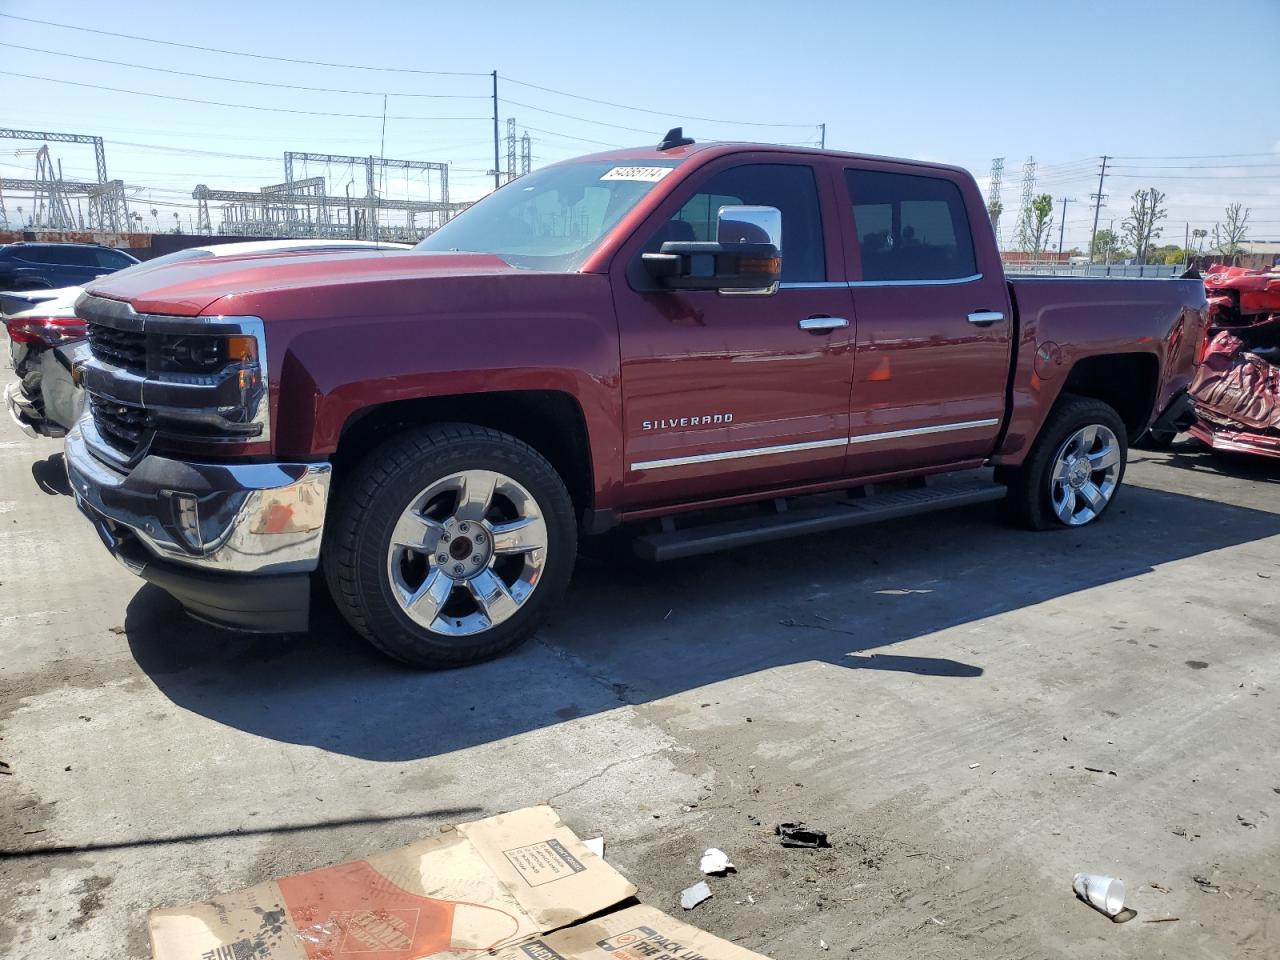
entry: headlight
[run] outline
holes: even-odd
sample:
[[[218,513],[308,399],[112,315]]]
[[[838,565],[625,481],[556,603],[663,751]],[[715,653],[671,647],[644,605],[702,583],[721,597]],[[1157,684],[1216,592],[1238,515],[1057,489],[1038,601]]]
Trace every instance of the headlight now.
[[[155,373],[169,373],[207,375],[218,373],[234,361],[243,368],[256,364],[258,357],[257,343],[252,335],[239,335],[166,334],[158,336],[155,354]]]

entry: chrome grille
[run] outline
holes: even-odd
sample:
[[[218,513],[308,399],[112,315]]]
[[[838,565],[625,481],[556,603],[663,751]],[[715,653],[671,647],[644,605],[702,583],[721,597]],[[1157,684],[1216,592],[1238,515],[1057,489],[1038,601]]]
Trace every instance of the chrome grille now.
[[[86,326],[88,339],[93,356],[106,363],[141,375],[146,373],[146,338],[144,333],[124,331],[89,321]]]

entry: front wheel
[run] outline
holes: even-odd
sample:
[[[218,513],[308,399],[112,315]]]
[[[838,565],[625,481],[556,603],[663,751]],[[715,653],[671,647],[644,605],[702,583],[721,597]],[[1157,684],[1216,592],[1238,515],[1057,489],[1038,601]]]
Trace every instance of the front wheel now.
[[[358,467],[336,502],[324,554],[324,570],[334,601],[352,626],[383,652],[410,665],[433,668],[460,666],[497,656],[529,638],[565,591],[576,555],[576,530],[572,502],[559,475],[538,452],[507,434],[469,425],[442,425],[404,433],[374,450]]]
[[[1122,480],[1127,460],[1127,433],[1123,422],[1113,408],[1103,402],[1089,398],[1071,396],[1063,398],[1055,405],[1023,464],[1008,476],[1009,488],[1008,504],[1015,519],[1023,525],[1039,530],[1061,527],[1079,527],[1097,520],[1112,503]]]

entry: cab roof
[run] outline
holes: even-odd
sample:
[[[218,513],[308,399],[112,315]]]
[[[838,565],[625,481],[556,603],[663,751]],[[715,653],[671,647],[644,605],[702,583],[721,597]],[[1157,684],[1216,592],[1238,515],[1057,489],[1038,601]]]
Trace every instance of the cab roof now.
[[[886,162],[968,174],[965,168],[955,165],[901,158],[828,149],[746,141],[708,141],[662,149],[657,146],[622,148],[586,155],[558,162],[570,163],[587,160],[634,163],[667,160],[683,161],[696,156],[703,161],[734,153],[765,152],[815,157],[832,158],[848,161],[871,161]]]

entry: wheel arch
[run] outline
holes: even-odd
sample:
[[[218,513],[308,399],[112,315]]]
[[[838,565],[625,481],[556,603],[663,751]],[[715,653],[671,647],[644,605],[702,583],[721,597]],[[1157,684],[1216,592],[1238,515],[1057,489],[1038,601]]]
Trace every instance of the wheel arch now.
[[[1131,443],[1145,430],[1153,414],[1159,387],[1160,361],[1154,353],[1139,351],[1135,352],[1099,354],[1080,358],[1072,367],[1063,383],[1057,402],[1071,396],[1082,396],[1098,400],[1113,408],[1121,418]]]
[[[585,413],[575,396],[560,390],[513,390],[468,394],[456,394],[391,401],[358,410],[344,422],[331,461],[334,466],[334,485],[339,487],[354,465],[383,440],[406,428],[439,423],[467,423],[500,431],[520,439],[546,458],[561,477],[579,514],[594,507],[594,473]]]

